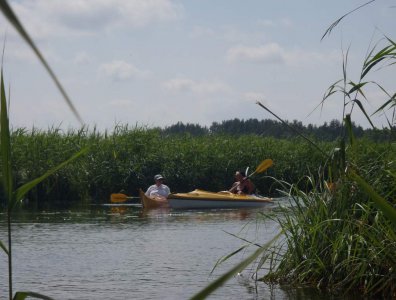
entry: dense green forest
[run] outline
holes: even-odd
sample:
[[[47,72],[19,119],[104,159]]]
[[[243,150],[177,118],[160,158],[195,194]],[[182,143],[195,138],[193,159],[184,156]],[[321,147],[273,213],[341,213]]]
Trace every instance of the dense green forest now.
[[[272,137],[282,139],[287,138],[298,137],[297,133],[278,121],[270,119],[265,119],[261,120],[253,119],[241,120],[236,118],[232,120],[225,120],[220,123],[214,122],[208,127],[197,124],[184,123],[180,122],[160,130],[166,134],[171,134],[188,133],[194,136],[213,134],[243,135],[252,134],[264,137]],[[317,140],[326,141],[333,141],[343,135],[344,127],[340,121],[334,120],[319,126],[310,124],[306,127],[301,122],[294,120],[293,122],[285,121],[285,123],[304,135]],[[355,137],[360,138],[367,138],[371,140],[379,142],[396,140],[396,128],[372,129],[374,128],[363,129],[360,125],[353,124],[353,132]]]

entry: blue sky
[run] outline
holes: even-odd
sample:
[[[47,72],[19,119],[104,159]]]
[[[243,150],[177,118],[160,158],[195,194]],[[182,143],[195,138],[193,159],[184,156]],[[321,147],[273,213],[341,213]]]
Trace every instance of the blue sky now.
[[[326,102],[322,110],[318,109],[311,113],[320,102],[328,87],[342,77],[342,52],[349,48],[348,73],[350,79],[357,81],[364,57],[370,44],[379,41],[385,34],[395,40],[394,31],[396,27],[395,0],[376,1],[347,17],[333,31],[330,36],[321,41],[321,37],[333,21],[365,2],[337,0],[331,1],[303,0],[299,1],[259,0],[196,0],[182,1],[160,0],[73,0],[69,1],[51,0],[16,0],[10,2],[16,13],[43,53],[64,86],[85,123],[91,127],[112,129],[116,123],[143,126],[165,126],[180,122],[205,125],[230,119],[274,118],[255,103],[259,100],[284,119],[301,121],[305,124],[320,124],[342,117],[342,96],[338,95]],[[67,128],[81,127],[46,72],[28,47],[1,14],[0,25],[5,42],[4,75],[11,94],[10,120],[13,127],[37,127],[45,129],[52,125]],[[394,93],[395,83],[390,70],[375,70],[374,78]],[[369,102],[365,102],[368,113],[372,112],[386,100],[378,90],[368,90]],[[354,111],[353,120],[366,128],[367,123],[361,113]],[[372,117],[377,127],[384,123],[384,116]]]

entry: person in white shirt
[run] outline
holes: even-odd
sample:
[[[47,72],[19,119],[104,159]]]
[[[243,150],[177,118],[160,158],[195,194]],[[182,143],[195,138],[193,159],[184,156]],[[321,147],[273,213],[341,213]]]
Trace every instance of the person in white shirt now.
[[[145,195],[151,198],[159,197],[163,197],[166,198],[170,193],[170,188],[166,185],[162,182],[164,182],[164,178],[162,175],[158,174],[154,176],[154,178],[155,184],[150,186],[145,193]]]

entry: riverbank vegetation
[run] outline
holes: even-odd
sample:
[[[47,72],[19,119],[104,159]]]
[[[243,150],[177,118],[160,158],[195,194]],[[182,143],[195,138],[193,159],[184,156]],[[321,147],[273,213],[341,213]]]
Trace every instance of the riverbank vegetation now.
[[[232,184],[234,172],[240,169],[244,170],[249,166],[251,172],[264,158],[272,158],[276,164],[263,175],[255,176],[254,181],[259,191],[265,195],[273,195],[280,186],[271,177],[290,182],[297,182],[302,174],[318,169],[323,163],[323,156],[300,138],[279,139],[251,134],[247,135],[209,134],[194,136],[188,133],[178,134],[164,134],[162,130],[139,127],[131,128],[127,126],[116,126],[111,134],[98,132],[95,128],[91,130],[85,128],[64,132],[56,128],[51,128],[45,131],[34,129],[29,131],[24,129],[13,130],[10,137],[12,145],[13,169],[17,171],[15,175],[17,184],[31,180],[86,146],[91,149],[88,154],[80,158],[78,164],[71,164],[34,188],[26,197],[26,201],[37,208],[49,206],[69,206],[84,203],[99,203],[108,202],[110,193],[122,191],[130,195],[136,195],[139,188],[145,188],[152,184],[154,175],[162,172],[173,192],[186,192],[198,188],[216,191],[227,189]],[[369,139],[360,139],[362,151],[358,154],[360,161],[366,161],[375,153],[390,153],[389,144],[385,143],[378,144]],[[324,151],[329,152],[335,147],[337,142],[318,141],[316,142]],[[306,183],[300,183],[300,188],[306,188]]]
[[[306,177],[313,188],[307,194],[294,183],[286,185],[292,200],[292,208],[284,209],[276,218],[281,227],[284,238],[273,244],[271,250],[267,251],[262,258],[260,266],[264,266],[264,262],[269,264],[267,272],[262,279],[266,281],[302,285],[310,285],[340,293],[351,291],[373,298],[384,299],[396,299],[396,259],[394,254],[396,250],[396,142],[389,141],[385,152],[372,152],[362,160],[362,154],[365,150],[361,143],[354,135],[351,121],[354,110],[359,109],[373,126],[370,116],[366,113],[363,100],[369,101],[366,90],[371,86],[377,87],[383,96],[383,102],[374,113],[381,113],[387,119],[390,132],[395,130],[396,92],[387,90],[382,84],[368,79],[370,73],[393,67],[396,61],[396,44],[392,39],[385,37],[372,47],[364,60],[359,78],[355,80],[350,79],[347,68],[348,52],[344,55],[343,78],[329,87],[328,92],[323,99],[323,103],[335,94],[343,100],[345,110],[343,117],[345,130],[326,167],[330,176],[326,178],[322,170],[317,178],[309,173]],[[326,33],[331,31],[345,15],[334,23]],[[388,111],[392,117],[387,117]]]
[[[138,188],[151,185],[153,175],[160,172],[166,176],[173,191],[186,191],[196,188],[212,190],[223,190],[231,184],[234,171],[248,166],[253,169],[265,158],[272,158],[276,165],[263,177],[256,177],[256,185],[264,195],[280,189],[286,191],[293,201],[291,208],[283,209],[281,214],[276,217],[282,229],[279,241],[262,246],[251,256],[220,279],[214,288],[218,287],[232,274],[238,272],[262,254],[258,269],[265,268],[266,274],[262,279],[267,281],[300,285],[309,285],[342,292],[352,290],[380,298],[396,298],[396,262],[394,253],[396,248],[396,169],[394,131],[396,94],[385,90],[380,84],[374,83],[385,94],[385,100],[376,112],[393,111],[392,116],[388,121],[389,126],[384,135],[391,138],[379,138],[383,143],[378,144],[371,138],[357,138],[359,130],[354,129],[351,120],[352,111],[357,107],[368,117],[360,99],[368,100],[362,88],[374,82],[366,80],[366,75],[381,62],[385,62],[385,66],[394,66],[396,59],[396,43],[385,37],[386,46],[377,51],[373,47],[364,62],[360,78],[355,81],[346,78],[346,58],[343,67],[344,78],[331,86],[323,101],[337,92],[342,95],[344,110],[340,134],[336,141],[320,141],[311,136],[316,148],[297,136],[284,136],[280,139],[254,133],[235,135],[235,129],[220,131],[215,134],[184,134],[173,135],[157,129],[133,128],[118,125],[111,134],[85,128],[64,133],[55,127],[47,131],[16,129],[9,136],[5,93],[2,85],[2,135],[2,157],[1,176],[4,182],[4,187],[0,194],[3,205],[15,202],[11,187],[30,182],[48,170],[54,170],[48,180],[41,182],[26,194],[25,202],[36,207],[51,205],[74,205],[84,200],[88,202],[107,202],[110,193],[122,190],[129,194],[135,194]],[[67,166],[61,170],[53,168],[87,145],[92,150],[75,164]],[[2,242],[0,247],[11,257],[11,245],[8,250]],[[204,293],[199,299],[207,296],[211,291]],[[10,176],[11,170],[15,170],[14,177]]]
[[[266,275],[260,280],[284,284],[317,286],[317,288],[329,290],[335,293],[344,294],[352,292],[380,299],[392,299],[396,296],[395,275],[396,259],[394,255],[396,248],[396,220],[395,216],[396,198],[396,172],[395,159],[396,145],[388,145],[388,151],[374,153],[362,160],[357,154],[362,151],[359,141],[354,141],[349,150],[345,151],[346,157],[345,172],[338,172],[335,183],[309,175],[305,178],[314,188],[307,193],[298,188],[296,184],[285,184],[284,189],[289,191],[291,205],[287,208],[280,208],[280,212],[275,218],[280,225],[285,237],[274,244],[262,257],[258,268],[264,267]],[[338,156],[336,165],[342,163],[342,158]]]
[[[360,76],[356,79],[349,78],[348,67],[349,48],[345,53],[342,68],[343,77],[329,87],[323,98],[322,105],[334,97],[343,104],[342,129],[335,147],[329,153],[320,168],[301,173],[300,180],[281,182],[285,195],[289,196],[291,206],[285,208],[279,207],[279,213],[271,217],[279,223],[281,230],[271,243],[259,246],[257,250],[238,265],[197,294],[193,299],[202,299],[211,293],[233,274],[240,272],[256,259],[256,266],[253,276],[261,281],[297,286],[310,286],[329,291],[333,294],[343,294],[352,293],[363,298],[376,299],[396,299],[396,210],[396,143],[390,139],[384,145],[386,151],[378,151],[373,147],[369,154],[363,140],[357,139],[351,121],[356,110],[364,114],[375,131],[374,126],[365,108],[365,103],[373,104],[381,98],[382,103],[378,106],[374,114],[381,114],[387,122],[389,132],[395,131],[396,117],[396,96],[394,84],[387,88],[379,82],[369,78],[372,73],[395,67],[396,58],[396,42],[386,35],[370,48],[363,62]],[[369,1],[358,8],[346,14],[334,22],[325,33],[323,37],[329,34],[345,17],[362,7],[375,1]],[[307,183],[311,189],[301,189],[301,182]],[[377,89],[378,94],[373,93],[372,87]],[[376,95],[373,100],[368,95]],[[263,215],[264,220],[270,216]]]

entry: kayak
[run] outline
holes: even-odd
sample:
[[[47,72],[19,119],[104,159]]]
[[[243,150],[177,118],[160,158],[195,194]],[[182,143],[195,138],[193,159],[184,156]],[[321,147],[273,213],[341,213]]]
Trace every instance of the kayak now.
[[[158,196],[159,197],[150,197],[146,196],[144,192],[141,190],[139,190],[139,194],[142,206],[146,209],[157,208],[164,207],[168,207],[168,202],[166,198]]]
[[[182,208],[186,209],[193,208],[235,208],[260,207],[270,205],[274,203],[271,198],[264,197],[256,195],[240,195],[231,193],[227,191],[215,192],[211,192],[197,189],[193,191],[186,193],[178,193],[170,194],[167,199],[170,208]]]

